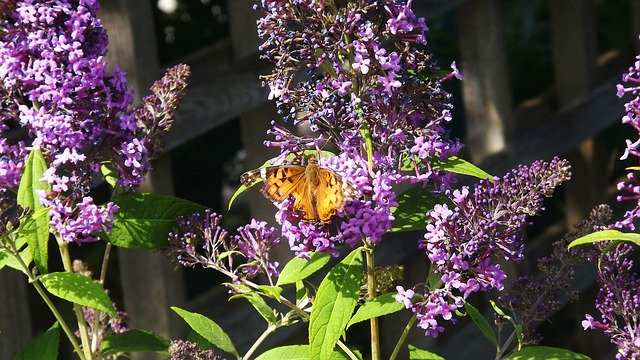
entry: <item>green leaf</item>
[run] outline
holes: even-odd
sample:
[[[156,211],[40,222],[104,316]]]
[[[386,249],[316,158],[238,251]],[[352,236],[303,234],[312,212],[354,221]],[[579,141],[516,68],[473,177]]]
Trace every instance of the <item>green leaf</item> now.
[[[230,298],[230,300],[237,298],[245,298],[258,312],[269,324],[273,324],[277,321],[276,316],[273,309],[270,307],[268,305],[261,296],[254,292],[248,293],[235,295]]]
[[[363,260],[362,249],[355,249],[328,273],[319,286],[313,306],[310,318],[309,327],[310,358],[313,360],[318,359],[326,359],[333,351],[336,344],[350,319],[359,297],[363,267]]]
[[[487,320],[482,316],[478,310],[469,303],[465,301],[464,307],[467,312],[471,317],[474,322],[479,329],[484,335],[493,345],[498,346],[496,336],[491,326]]]
[[[394,297],[398,293],[387,293],[379,296],[374,299],[363,304],[356,312],[347,325],[347,329],[353,324],[370,319],[375,317],[379,317],[400,311],[400,310],[404,309],[404,305],[396,301]]]
[[[45,181],[41,181],[44,174],[47,169],[47,165],[40,149],[34,148],[30,152],[26,161],[24,171],[21,178],[17,196],[17,202],[19,206],[37,211],[44,207],[40,201],[38,191],[51,192],[51,185]],[[39,217],[32,217],[32,220],[27,220],[23,226],[27,227],[33,231],[25,235],[33,259],[39,272],[43,274],[48,272],[48,252],[49,230],[49,217],[48,210],[46,215]]]
[[[280,295],[282,292],[282,288],[278,286],[259,285],[258,288],[264,293],[269,295],[273,298],[279,301]]]
[[[281,285],[290,284],[305,279],[326,265],[331,258],[330,253],[325,253],[313,252],[308,260],[296,257],[295,257],[288,262],[284,267],[281,272],[276,285]]]
[[[10,267],[14,269],[22,272],[26,274],[23,268],[17,258],[7,251],[5,250],[0,250],[0,269],[6,266]],[[31,253],[28,248],[23,250],[19,254],[25,264],[29,266],[32,261]]]
[[[493,182],[493,177],[489,174],[483,170],[469,162],[465,160],[452,156],[447,161],[443,162],[437,161],[432,164],[432,166],[434,169],[447,171],[459,174],[472,176],[476,177],[480,179],[489,179],[489,181]]]
[[[565,349],[541,346],[528,346],[508,357],[509,360],[591,360],[588,356],[570,351]]]
[[[274,348],[267,351],[258,356],[255,360],[279,360],[283,359],[292,360],[309,360],[309,345],[290,345],[281,347]],[[330,360],[349,360],[349,357],[338,351],[334,351],[325,359]]]
[[[13,360],[56,360],[58,357],[60,328],[58,323],[56,322],[45,332],[35,339],[15,356]]]
[[[239,357],[238,353],[229,337],[221,327],[212,320],[203,315],[187,311],[178,307],[171,307],[171,309],[177,313],[192,329],[205,339],[221,350]]]
[[[367,121],[361,121],[360,135],[363,139],[365,144],[365,148],[367,155],[367,161],[370,169],[372,168],[373,154],[373,149],[370,130],[369,125]]]
[[[616,240],[630,242],[640,247],[640,234],[634,233],[624,233],[617,230],[602,230],[586,235],[574,240],[568,245],[568,250],[575,246],[593,243],[601,241],[609,240],[616,241]]]
[[[106,337],[102,342],[100,352],[103,355],[107,355],[120,353],[141,352],[149,352],[158,354],[164,356],[169,356],[168,348],[170,344],[169,340],[165,339],[151,331],[139,329],[133,329],[122,333],[113,334]]]
[[[118,180],[118,176],[117,172],[108,166],[107,163],[103,163],[100,167],[100,170],[104,180],[114,189],[117,185]],[[111,165],[110,161],[108,164]]]
[[[169,232],[175,225],[175,221],[177,217],[204,211],[204,207],[193,202],[170,196],[144,193],[120,197],[115,202],[119,207],[111,233],[108,238],[113,245],[125,248],[138,249],[158,249],[167,245],[167,236]]]
[[[230,200],[228,205],[228,209],[230,209],[234,201],[237,197],[243,193],[248,189],[263,181],[261,178],[257,178],[256,181],[249,186],[242,185],[235,191]],[[301,153],[306,157],[313,155],[317,157],[318,151],[314,150],[305,150]],[[272,166],[272,161],[276,158],[272,158],[264,162],[258,169],[260,169]],[[322,150],[319,154],[323,157],[332,157],[336,155],[329,151]],[[291,161],[299,154],[290,154],[284,159],[287,161]]]
[[[105,312],[114,317],[118,317],[110,298],[101,286],[88,277],[79,274],[62,272],[55,272],[40,276],[39,279],[47,290],[54,295],[70,302],[89,307]]]
[[[397,198],[398,207],[391,211],[395,219],[392,225],[392,232],[398,232],[416,230],[424,230],[427,223],[427,213],[431,211],[436,204],[447,203],[451,202],[446,196],[440,195],[434,195],[430,189],[419,186],[414,186],[403,192]]]
[[[307,296],[308,295],[308,291],[306,287],[305,286],[303,281],[297,281],[295,282],[296,292],[296,300],[297,302],[301,300]]]
[[[409,354],[409,359],[412,360],[444,360],[444,358],[440,356],[425,350],[420,349],[414,346],[409,344],[408,346]]]
[[[193,330],[191,330],[187,336],[186,341],[188,341],[197,344],[200,349],[205,350],[209,350],[214,348],[215,346],[209,341]]]

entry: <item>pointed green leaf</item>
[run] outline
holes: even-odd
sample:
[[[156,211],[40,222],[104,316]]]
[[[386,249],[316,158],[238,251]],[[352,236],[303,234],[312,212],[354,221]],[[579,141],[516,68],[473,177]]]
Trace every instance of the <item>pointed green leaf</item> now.
[[[477,177],[477,178],[482,179],[489,179],[489,181],[493,182],[493,177],[489,174],[483,170],[469,162],[465,160],[452,156],[446,162],[435,161],[432,165],[433,169],[442,170],[459,174]]]
[[[15,356],[13,360],[54,360],[58,359],[59,339],[60,328],[57,322],[44,333],[35,339]]]
[[[117,185],[118,180],[118,176],[117,172],[110,167],[105,163],[103,163],[100,168],[103,179],[114,189]],[[111,165],[111,163],[108,164]]]
[[[508,357],[509,360],[580,360],[591,360],[588,356],[570,351],[565,349],[541,346],[528,346]]]
[[[313,360],[318,359],[325,359],[329,357],[353,313],[359,297],[363,268],[363,260],[362,249],[355,249],[328,273],[319,286],[311,313],[309,325],[310,358]]]
[[[117,315],[110,298],[101,286],[88,277],[79,274],[62,272],[55,272],[40,276],[39,279],[47,290],[52,294],[65,300],[84,306],[90,307],[104,312],[114,317],[118,316]]]
[[[148,352],[155,353],[162,356],[169,356],[168,348],[170,344],[169,340],[165,339],[151,331],[139,329],[133,329],[128,331],[107,336],[102,342],[100,352],[101,355],[107,355],[120,353],[143,352]]]
[[[20,182],[17,195],[17,202],[20,206],[37,211],[44,207],[41,203],[39,197],[38,192],[43,191],[47,193],[51,191],[51,185],[45,181],[41,181],[45,172],[47,169],[47,165],[40,149],[34,147],[28,156]],[[25,221],[21,226],[27,227],[33,231],[25,235],[33,259],[40,273],[44,274],[48,272],[48,252],[49,230],[49,217],[48,210],[46,215],[39,217],[33,217],[29,220]]]
[[[370,168],[372,167],[373,155],[373,149],[370,129],[367,121],[361,121],[360,134],[364,141],[367,158],[367,162]]]
[[[187,311],[178,307],[171,307],[192,329],[205,339],[221,350],[239,357],[238,353],[229,337],[221,327],[212,320],[203,315]]]
[[[602,230],[581,237],[573,241],[569,244],[568,249],[570,249],[575,246],[608,240],[616,240],[630,242],[640,247],[640,234],[634,233],[624,233],[617,230]]]
[[[0,250],[0,269],[6,266],[10,267],[26,274],[23,268],[17,258],[7,251],[5,250]],[[28,266],[31,264],[32,260],[30,249],[26,249],[22,250],[19,254],[25,264]]]
[[[215,346],[209,341],[193,330],[191,330],[187,336],[186,341],[188,341],[197,344],[198,347],[203,350],[209,350],[214,348]]]
[[[285,265],[280,274],[276,285],[281,285],[290,284],[305,279],[326,265],[331,258],[330,253],[325,253],[313,252],[308,260],[296,257],[292,259]]]
[[[417,230],[424,230],[427,224],[427,213],[431,211],[436,204],[448,203],[452,202],[446,196],[440,195],[435,195],[430,189],[419,186],[414,186],[398,195],[397,199],[398,207],[392,209],[392,213],[395,219],[392,224],[392,232],[397,232]]]
[[[185,216],[193,213],[205,211],[204,207],[193,202],[170,196],[144,193],[120,197],[115,202],[119,207],[110,235],[108,236],[109,242],[116,246],[135,249],[157,249],[167,246],[167,236],[169,232],[175,225],[175,219],[180,216]]]
[[[249,186],[242,185],[235,191],[230,200],[228,205],[228,209],[230,209],[234,201],[237,197],[243,193],[248,189],[263,181],[261,178],[257,178],[256,181]],[[304,150],[302,153],[305,157],[318,155],[318,151],[314,150]],[[264,162],[258,169],[266,168],[267,167],[272,166],[272,161],[276,158],[272,158]],[[332,157],[336,155],[329,151],[321,150],[320,154],[323,158],[328,157]],[[289,162],[293,160],[298,154],[289,154],[285,159]]]
[[[498,346],[497,339],[495,334],[489,322],[482,316],[478,310],[469,303],[465,301],[464,305],[465,309],[472,319],[478,328],[483,334],[493,345]]]
[[[270,307],[268,305],[262,297],[255,292],[250,292],[250,293],[234,295],[229,300],[237,298],[243,298],[247,300],[258,312],[268,323],[273,324],[277,321],[276,316],[273,309]]]
[[[400,311],[400,310],[404,309],[404,305],[396,301],[394,297],[397,293],[393,292],[394,293],[387,293],[379,296],[374,299],[363,304],[356,312],[347,325],[347,328],[356,323],[370,319],[375,317],[379,317]]]
[[[409,354],[409,359],[412,360],[444,360],[444,358],[436,354],[429,352],[430,351],[420,349],[414,346],[409,344],[408,346]]]
[[[284,359],[291,360],[309,360],[309,345],[290,345],[281,347],[273,348],[258,356],[255,360],[280,360]],[[334,351],[325,359],[330,360],[349,360],[349,357],[338,351]]]

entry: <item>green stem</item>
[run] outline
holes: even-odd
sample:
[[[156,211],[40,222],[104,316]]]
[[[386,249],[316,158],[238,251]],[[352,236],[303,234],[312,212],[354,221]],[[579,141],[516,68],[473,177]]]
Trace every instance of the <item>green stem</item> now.
[[[275,324],[270,324],[267,328],[260,336],[252,346],[247,352],[241,359],[244,360],[248,360],[252,354],[256,351],[260,344],[272,333],[278,328]]]
[[[366,263],[367,290],[368,288],[367,296],[367,300],[370,301],[374,299],[376,294],[375,265],[373,249],[369,248],[365,250],[367,262]],[[379,325],[377,316],[370,319],[371,347],[371,355],[372,360],[381,360],[381,354],[379,334]]]
[[[417,319],[417,313],[414,313],[413,315],[407,324],[396,345],[389,359],[390,360],[395,360],[399,353],[407,337],[414,325]]]
[[[82,308],[79,304],[73,303],[74,310],[78,324],[78,328],[80,335],[85,358],[88,360],[92,360],[94,359],[91,347],[91,342],[89,338],[87,326],[82,310]],[[73,269],[67,243],[57,235],[56,235],[63,264],[63,266],[66,272],[73,273]]]
[[[81,360],[85,360],[85,358],[75,336],[64,319],[47,294],[35,275],[31,271],[20,255],[19,252],[15,246],[13,239],[5,237],[11,249],[12,255],[16,257],[22,268],[24,273],[28,276],[30,282],[34,287],[45,303],[47,305],[67,336],[74,350],[78,355]]]
[[[305,311],[297,306],[286,298],[280,295],[277,300],[298,314],[307,321],[310,319],[310,315]],[[341,341],[339,339],[337,344],[345,353],[351,360],[359,360],[359,358]],[[264,295],[260,290],[259,285],[256,284],[248,280],[244,279],[243,283],[252,289],[257,290],[260,294]],[[215,266],[211,267],[227,276],[233,277],[233,274],[225,269]]]

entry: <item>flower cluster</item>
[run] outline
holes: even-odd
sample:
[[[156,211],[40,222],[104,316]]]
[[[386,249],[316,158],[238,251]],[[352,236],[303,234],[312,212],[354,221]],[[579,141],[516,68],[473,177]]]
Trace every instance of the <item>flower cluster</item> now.
[[[501,178],[481,181],[471,193],[467,187],[448,193],[454,208],[450,209],[450,204],[437,204],[429,214],[430,222],[420,248],[426,252],[432,265],[432,271],[440,275],[443,284],[441,289],[428,289],[422,299],[409,307],[418,314],[419,326],[425,330],[427,335],[436,336],[442,329],[435,317],[440,316],[446,320],[451,319],[451,312],[460,307],[468,296],[474,292],[494,289],[502,290],[506,275],[495,260],[499,258],[518,262],[523,256],[522,230],[529,216],[537,215],[543,208],[543,199],[552,195],[554,188],[570,178],[570,167],[567,161],[556,158],[549,162],[538,161],[529,166],[521,165]],[[410,294],[401,288],[398,300],[405,303]]]
[[[452,174],[432,168],[432,161],[445,161],[462,147],[458,141],[449,140],[442,123],[450,120],[449,94],[441,88],[432,56],[415,48],[426,43],[426,23],[412,12],[412,1],[380,0],[330,1],[310,0],[261,0],[257,8],[263,15],[258,24],[258,31],[264,42],[261,47],[264,57],[276,63],[275,71],[263,78],[271,90],[270,98],[275,99],[280,112],[295,124],[307,121],[317,138],[297,138],[276,125],[271,131],[275,141],[267,141],[266,145],[280,148],[283,155],[275,161],[281,163],[288,154],[316,148],[328,141],[334,143],[340,155],[320,160],[320,164],[339,172],[359,188],[363,198],[348,204],[331,227],[319,224],[300,223],[291,210],[292,203],[285,202],[280,208],[278,219],[293,250],[301,256],[311,250],[335,253],[335,244],[357,245],[365,239],[374,245],[391,226],[391,210],[396,204],[392,187],[402,181],[434,185],[437,190],[445,190],[453,179]],[[303,70],[309,76],[301,83],[296,83],[295,77]],[[453,76],[461,77],[454,66]]]
[[[235,282],[241,277],[252,278],[262,273],[271,278],[278,275],[278,263],[269,261],[269,253],[271,249],[279,244],[280,238],[274,228],[268,227],[266,223],[253,220],[248,224],[237,229],[237,235],[230,237],[227,231],[220,226],[221,216],[207,209],[204,214],[194,213],[189,216],[177,218],[177,227],[169,233],[169,246],[166,250],[170,258],[174,259],[183,266],[192,267],[196,265],[217,270],[228,276]],[[244,257],[245,263],[240,265],[234,264],[234,254]]]
[[[539,324],[547,319],[564,304],[565,300],[574,301],[578,298],[577,292],[568,290],[574,277],[574,266],[581,263],[598,261],[598,257],[595,249],[584,247],[576,247],[568,251],[567,247],[570,242],[580,237],[596,231],[606,229],[613,213],[610,207],[601,205],[591,211],[587,219],[575,225],[574,230],[565,235],[563,239],[555,242],[552,247],[552,254],[538,259],[538,268],[542,274],[538,276],[524,275],[515,280],[511,286],[509,292],[499,297],[500,307],[513,313],[522,329],[522,342],[527,343],[537,343],[540,338],[536,332]]]
[[[108,73],[105,58],[107,50],[107,34],[96,14],[98,6],[97,0],[24,0],[4,9],[0,24],[0,98],[2,108],[0,115],[0,177],[1,197],[9,196],[6,189],[16,189],[28,148],[40,148],[49,166],[44,179],[52,185],[52,192],[40,194],[43,204],[51,207],[51,225],[65,242],[81,242],[98,240],[93,234],[109,226],[117,209],[114,204],[98,205],[88,196],[92,180],[100,175],[101,164],[116,171],[119,184],[127,189],[139,186],[150,167],[149,163],[159,150],[158,135],[169,128],[171,111],[179,94],[183,91],[188,70],[184,65],[173,68],[153,89],[154,95],[145,99],[144,107],[132,113],[128,111],[133,99],[123,72],[117,69],[112,73]],[[8,132],[23,135],[23,141],[9,142]]]
[[[634,96],[632,100],[625,104],[626,114],[621,121],[632,126],[640,134],[640,55],[637,55],[635,65],[630,67],[627,73],[623,74],[622,78],[623,84],[617,84],[617,93],[618,97],[622,97],[628,93]],[[619,183],[617,188],[624,193],[618,196],[618,201],[637,201],[636,206],[631,210],[626,212],[624,219],[617,223],[617,227],[626,227],[631,229],[635,229],[634,221],[640,217],[640,180],[634,172],[630,172],[627,176],[627,181]],[[640,138],[634,141],[627,139],[625,151],[620,160],[626,160],[630,155],[640,158]]]
[[[168,350],[171,356],[170,360],[223,360],[223,358],[219,356],[215,355],[214,350],[203,350],[199,348],[197,344],[191,342],[180,340],[172,340]]]
[[[622,243],[603,255],[600,269],[598,273],[598,281],[601,287],[598,292],[596,300],[596,309],[600,314],[600,320],[596,320],[593,316],[587,314],[585,319],[582,323],[584,329],[596,329],[604,332],[619,349],[615,359],[638,359],[640,354],[640,278],[633,268],[635,263],[628,258],[634,249],[631,245]]]

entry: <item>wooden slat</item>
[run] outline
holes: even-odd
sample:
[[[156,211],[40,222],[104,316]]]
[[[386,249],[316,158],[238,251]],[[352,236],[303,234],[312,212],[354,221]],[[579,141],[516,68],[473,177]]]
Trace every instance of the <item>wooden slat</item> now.
[[[180,272],[174,271],[174,267],[162,254],[122,249],[117,248],[124,302],[124,309],[130,316],[130,327],[149,329],[166,337],[173,338],[177,337],[185,325],[178,317],[170,313],[169,306],[183,304],[185,295],[183,280]],[[109,33],[110,47],[109,58],[112,63],[117,63],[127,74],[129,86],[134,87],[136,103],[140,102],[141,97],[147,94],[150,84],[161,76],[157,58],[151,2],[135,2],[123,0],[107,0],[102,2],[101,18]],[[147,176],[147,181],[141,190],[167,194],[173,193],[170,157],[165,156],[154,163],[154,170]],[[154,359],[154,355],[138,353],[133,355],[133,359]]]
[[[18,351],[28,344],[32,339],[31,317],[29,311],[29,303],[26,288],[28,279],[24,274],[11,269],[5,268],[0,271],[0,359],[12,359]],[[45,305],[40,301],[43,307]]]
[[[428,19],[435,18],[447,12],[452,10],[470,0],[413,0],[413,6],[414,12],[419,16],[424,17]]]
[[[473,0],[465,3],[457,9],[457,20],[459,31],[462,70],[466,78],[462,83],[463,100],[465,107],[467,135],[466,143],[472,160],[478,162],[493,154],[504,150],[508,140],[515,128],[513,120],[513,109],[506,50],[503,7],[501,0]]]
[[[551,34],[555,84],[558,102],[560,106],[564,106],[588,93],[596,78],[596,55],[597,49],[595,11],[593,2],[589,0],[552,0],[550,4]],[[601,201],[601,191],[606,185],[607,180],[603,170],[604,166],[600,158],[603,151],[595,140],[588,140],[579,145],[576,150],[568,155],[568,160],[572,163],[573,174],[579,177],[580,181],[569,182],[566,187],[566,214],[567,224],[571,225],[584,218],[593,206]]]

